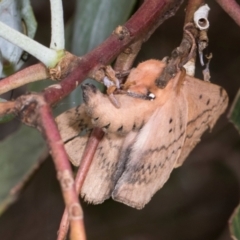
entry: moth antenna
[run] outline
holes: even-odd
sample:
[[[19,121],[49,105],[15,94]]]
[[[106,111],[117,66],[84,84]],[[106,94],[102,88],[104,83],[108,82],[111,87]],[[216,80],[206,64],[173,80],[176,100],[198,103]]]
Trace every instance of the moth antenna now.
[[[207,60],[208,60],[206,66],[207,67],[203,70],[202,74],[203,73],[204,82],[205,81],[210,82],[211,75],[210,74],[210,69],[209,68],[210,62],[212,58],[212,53],[210,53],[209,56],[206,56]]]
[[[115,74],[117,79],[119,79],[119,82],[122,83],[125,77],[126,77],[130,74],[131,70],[126,70],[124,71],[119,71],[115,73],[117,74]]]

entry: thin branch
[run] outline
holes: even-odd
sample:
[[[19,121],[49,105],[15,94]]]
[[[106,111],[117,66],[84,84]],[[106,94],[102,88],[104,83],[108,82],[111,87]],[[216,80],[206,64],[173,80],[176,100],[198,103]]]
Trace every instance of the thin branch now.
[[[62,191],[66,206],[68,210],[70,220],[71,230],[71,239],[85,239],[85,232],[83,220],[83,213],[79,203],[78,196],[76,192],[75,187],[74,181],[70,164],[67,155],[65,151],[63,142],[62,141],[57,127],[48,104],[44,104],[39,113],[41,117],[41,126],[44,134],[48,143],[55,165],[57,172],[58,178],[61,184]]]
[[[199,32],[198,31],[195,27],[193,23],[194,12],[202,5],[204,4],[204,0],[189,0],[187,5],[185,19],[184,32],[182,40],[179,46],[173,50],[168,62],[167,66],[164,69],[161,75],[156,80],[156,85],[160,88],[165,88],[165,87],[169,81],[179,70],[179,68],[183,67],[190,59],[191,58],[195,58],[196,48],[195,40],[197,37]]]
[[[117,58],[115,63],[114,66],[114,70],[117,72],[121,72],[125,71],[130,70],[136,57],[140,50],[143,42],[143,39],[139,39],[139,40],[135,42],[128,47],[122,52],[120,54]]]
[[[51,28],[52,26],[51,33],[51,39],[50,48],[56,50],[63,50],[65,47],[64,27],[63,10],[62,4],[62,0],[50,0],[51,10]]]
[[[4,38],[5,39],[18,46],[29,53],[35,57],[43,63],[48,67],[54,67],[58,61],[59,57],[60,54],[54,50],[48,48],[35,41],[32,39],[21,33],[1,22],[0,23],[0,37]]]
[[[0,117],[1,117],[8,114],[15,113],[15,107],[16,103],[11,101],[6,101],[8,102],[0,102]]]
[[[188,4],[186,10],[185,20],[185,24],[190,23],[188,22],[193,22],[193,18],[194,14],[199,7],[205,3],[205,1],[203,0],[191,0],[187,2],[189,3]]]
[[[32,94],[19,97],[16,101],[15,110],[21,118],[22,122],[30,126],[38,128],[42,133],[47,143],[54,162],[57,173],[58,179],[60,183],[62,192],[66,207],[67,207],[69,216],[71,229],[70,234],[72,240],[86,240],[83,219],[83,214],[82,209],[79,203],[78,197],[75,186],[72,170],[65,150],[64,145],[59,132],[55,121],[52,115],[51,110],[49,106],[41,95]]]
[[[235,21],[238,26],[240,26],[240,7],[238,3],[234,0],[216,0],[216,1],[230,17]]]
[[[94,128],[92,132],[84,152],[75,180],[76,189],[79,194],[81,190],[81,189],[87,173],[90,167],[96,150],[98,145],[104,134],[102,130],[98,128]],[[64,240],[67,234],[67,233],[69,226],[69,222],[67,209],[65,207],[65,210],[62,217],[58,233],[58,237],[57,240]]]
[[[0,94],[2,94],[18,87],[22,86],[31,82],[39,81],[40,80],[49,78],[49,75],[47,71],[45,66],[43,64],[39,63],[31,66],[28,68],[23,69],[23,70],[16,73],[10,76],[5,78],[0,81]]]

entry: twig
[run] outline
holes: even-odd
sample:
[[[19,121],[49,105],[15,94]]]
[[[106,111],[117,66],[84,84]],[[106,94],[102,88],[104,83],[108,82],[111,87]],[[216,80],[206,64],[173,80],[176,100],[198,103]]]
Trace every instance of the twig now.
[[[53,158],[55,165],[59,182],[61,186],[62,192],[69,216],[71,229],[71,239],[76,240],[82,240],[86,239],[85,234],[83,219],[83,212],[78,200],[78,196],[75,189],[75,185],[71,168],[66,152],[57,127],[49,106],[41,95],[32,94],[19,97],[16,101],[15,109],[24,123],[30,126],[34,126],[40,130],[44,136],[49,147],[50,152]]]
[[[52,28],[51,33],[51,39],[50,48],[56,50],[63,50],[65,47],[64,27],[63,11],[62,4],[62,0],[50,0],[51,12],[51,24]]]
[[[75,180],[75,184],[77,192],[80,193],[81,188],[85,179],[87,173],[89,169],[96,150],[98,145],[104,134],[102,130],[98,128],[94,128],[92,132],[84,152]],[[58,237],[57,240],[62,240],[66,237],[69,225],[68,214],[66,207],[62,217],[58,233]]]
[[[205,1],[203,0],[189,0],[188,3],[186,10],[185,20],[185,24],[190,23],[188,22],[193,22],[193,18],[194,14],[199,7],[205,3]]]
[[[7,102],[1,102],[0,105],[0,117],[1,117],[8,114],[15,113],[15,107],[16,103],[14,102],[9,101]]]
[[[182,40],[179,46],[175,49],[173,51],[167,65],[163,71],[161,75],[156,81],[156,85],[160,88],[165,88],[165,87],[171,78],[176,74],[178,70],[190,60],[190,58],[194,58],[195,50],[197,50],[193,48],[193,44],[195,47],[195,41],[192,41],[197,38],[199,31],[194,27],[193,22],[193,17],[194,13],[204,2],[204,0],[189,0],[188,3],[186,11],[185,19],[184,32]]]
[[[230,17],[236,22],[239,27],[240,25],[240,7],[238,3],[234,0],[216,0],[216,1]]]
[[[144,39],[139,39],[139,40],[135,42],[128,47],[121,53],[120,54],[117,58],[114,66],[114,70],[117,72],[121,72],[129,70],[132,66],[135,59],[141,48],[141,47],[143,40]]]
[[[31,67],[23,69],[23,70],[16,73],[15,74],[5,78],[0,81],[0,94],[2,94],[16,88],[24,85],[28,83],[38,81],[44,79],[49,78],[49,75],[47,71],[45,66],[43,64],[39,63],[39,64],[32,65]]]

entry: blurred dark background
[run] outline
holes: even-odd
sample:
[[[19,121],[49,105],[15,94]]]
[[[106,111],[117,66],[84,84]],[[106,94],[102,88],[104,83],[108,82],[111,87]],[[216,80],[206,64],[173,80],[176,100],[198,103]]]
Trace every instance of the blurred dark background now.
[[[226,113],[218,122],[211,133],[204,134],[202,140],[187,159],[183,166],[173,171],[170,179],[143,210],[139,211],[110,200],[101,205],[95,206],[83,203],[85,222],[88,239],[105,240],[109,239],[130,240],[155,240],[159,239],[168,240],[227,240],[231,238],[228,229],[228,219],[239,201],[240,165],[240,139],[239,134],[227,118],[228,109]],[[49,157],[28,183],[16,202],[0,217],[0,239],[7,240],[49,240],[55,239],[64,206],[52,161]],[[240,29],[226,13],[213,1],[207,1],[211,9],[209,18],[210,22],[209,38],[210,42],[208,51],[213,53],[213,58],[210,65],[211,75],[211,81],[224,87],[229,94],[230,106],[240,85]],[[162,25],[143,46],[136,63],[151,58],[160,59],[168,55],[181,41],[184,18],[184,5],[175,16]],[[38,24],[36,39],[40,42],[48,46],[50,41],[50,12],[49,1],[45,0],[39,1],[32,1]],[[75,0],[63,1],[66,23],[74,13],[75,5]],[[198,65],[197,77],[201,78],[201,67]],[[32,57],[28,64],[36,62]]]

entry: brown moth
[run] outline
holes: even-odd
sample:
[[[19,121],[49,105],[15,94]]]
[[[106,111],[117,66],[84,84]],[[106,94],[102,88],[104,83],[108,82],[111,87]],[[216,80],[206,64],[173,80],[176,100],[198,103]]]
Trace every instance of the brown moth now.
[[[81,195],[85,200],[94,204],[98,204],[111,197],[115,200],[135,208],[140,209],[149,202],[151,198],[164,184],[168,179],[173,169],[181,165],[194,147],[200,140],[201,136],[208,128],[212,128],[221,114],[225,111],[228,103],[228,97],[226,91],[219,86],[185,75],[180,72],[172,78],[164,89],[157,88],[154,81],[159,77],[165,66],[163,62],[156,60],[149,60],[139,64],[136,68],[131,71],[122,89],[126,89],[126,94],[113,95],[122,107],[117,108],[112,104],[107,95],[102,93],[92,85],[83,85],[83,104],[64,113],[56,119],[70,159],[74,165],[78,166],[91,129],[95,127],[100,127],[105,131],[105,135],[98,147],[91,166],[81,190]]]

